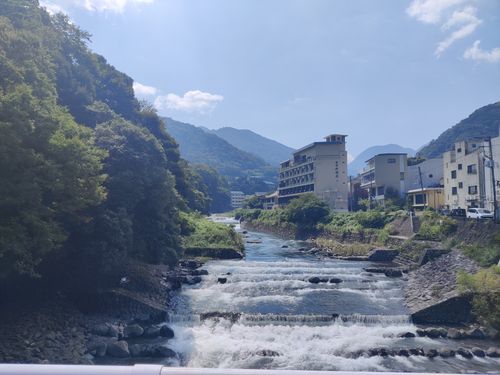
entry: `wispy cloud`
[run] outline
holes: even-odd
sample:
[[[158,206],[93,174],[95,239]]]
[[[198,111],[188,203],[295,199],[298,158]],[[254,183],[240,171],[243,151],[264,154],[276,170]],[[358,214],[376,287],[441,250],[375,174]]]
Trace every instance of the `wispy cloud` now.
[[[463,56],[464,58],[476,61],[492,63],[500,62],[500,48],[495,48],[490,51],[486,51],[481,49],[479,45],[480,45],[480,40],[476,40],[470,48],[465,51]]]
[[[455,27],[460,27],[452,32],[448,37],[438,44],[435,53],[438,57],[455,42],[468,36],[471,35],[482,22],[476,15],[477,9],[470,6],[454,12],[445,23],[441,27],[442,31],[447,31]]]
[[[468,0],[413,0],[410,5],[406,10],[409,15],[424,23],[436,24],[440,22],[442,18],[444,13],[448,11],[451,8],[466,2]]]
[[[144,85],[138,82],[134,82],[133,85],[134,92],[136,95],[149,96],[155,95],[158,93],[158,89],[154,87],[150,86]]]
[[[89,11],[96,12],[113,12],[120,13],[124,12],[127,7],[135,5],[136,6],[153,3],[156,0],[45,0],[41,1],[41,5],[45,7],[49,13],[53,14],[62,11],[65,13],[64,9],[75,7],[83,8]]]
[[[435,52],[436,57],[440,57],[446,50],[456,42],[473,34],[483,22],[477,15],[476,0],[412,0],[410,4],[406,10],[407,14],[421,22],[428,24],[441,24],[441,31],[448,34],[442,41],[438,43]],[[490,52],[479,50],[478,41],[474,45],[465,52],[464,57],[481,61],[497,62],[496,54],[498,49],[494,49]]]
[[[209,113],[221,102],[225,99],[222,95],[208,93],[196,90],[186,92],[182,97],[172,93],[170,93],[156,98],[154,102],[155,107],[160,110],[171,109],[179,111],[192,112],[197,112],[202,114]]]

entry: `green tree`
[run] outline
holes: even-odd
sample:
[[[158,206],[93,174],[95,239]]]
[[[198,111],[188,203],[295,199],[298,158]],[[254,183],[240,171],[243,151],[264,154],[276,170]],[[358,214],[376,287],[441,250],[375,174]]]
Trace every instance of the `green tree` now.
[[[330,210],[327,204],[312,193],[304,194],[297,198],[292,200],[285,209],[285,210],[290,222],[297,224],[299,227],[308,228],[314,228],[319,223],[325,223],[328,219],[330,215]]]

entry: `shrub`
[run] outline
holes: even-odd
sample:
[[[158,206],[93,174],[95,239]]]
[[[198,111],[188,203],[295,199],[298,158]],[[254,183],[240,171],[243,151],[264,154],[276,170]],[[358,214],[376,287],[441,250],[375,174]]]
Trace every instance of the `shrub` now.
[[[473,293],[473,310],[479,321],[495,329],[500,329],[500,266],[493,266],[487,269],[483,269],[472,275],[460,270],[457,279],[458,286],[460,293]]]
[[[457,228],[457,224],[453,219],[439,215],[433,212],[427,211],[421,218],[421,223],[420,228],[418,234],[419,239],[428,240],[434,240],[438,241],[444,239],[451,234],[455,232]]]
[[[462,248],[463,253],[467,256],[475,261],[481,266],[485,267],[497,264],[500,259],[500,246],[494,243],[488,245],[478,245],[480,244],[472,245],[467,245]]]

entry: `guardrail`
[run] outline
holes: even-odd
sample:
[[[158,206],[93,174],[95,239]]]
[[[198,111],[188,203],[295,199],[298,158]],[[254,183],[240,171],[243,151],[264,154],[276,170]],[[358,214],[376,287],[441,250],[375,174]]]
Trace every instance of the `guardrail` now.
[[[20,364],[0,364],[0,374],[3,375],[408,375],[407,373],[397,372],[358,372],[336,371],[303,371],[289,370],[249,369],[206,369],[181,367],[183,368],[155,365],[113,366],[89,365],[42,365]],[[431,375],[427,373],[412,373],[412,375]]]

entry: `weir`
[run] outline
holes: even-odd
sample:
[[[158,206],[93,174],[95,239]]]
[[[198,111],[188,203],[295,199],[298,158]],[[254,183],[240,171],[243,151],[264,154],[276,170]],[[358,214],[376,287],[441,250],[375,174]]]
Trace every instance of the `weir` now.
[[[189,368],[219,368],[214,373],[231,374],[231,368],[268,370],[248,370],[250,374],[281,374],[270,370],[308,370],[304,373],[322,374],[308,371],[318,370],[330,375],[333,371],[448,372],[490,372],[500,368],[500,360],[493,358],[461,358],[427,357],[425,353],[463,346],[470,348],[472,343],[417,336],[417,329],[403,303],[404,278],[390,278],[385,275],[367,272],[363,269],[380,265],[367,261],[350,262],[336,259],[321,259],[299,250],[304,244],[280,239],[270,235],[248,232],[248,238],[260,240],[246,245],[246,259],[237,261],[210,261],[202,267],[208,271],[201,283],[184,287],[181,293],[173,299],[174,308],[168,319],[176,337],[166,344],[179,354],[179,365]],[[226,278],[225,284],[217,282],[220,277]],[[337,282],[329,283],[333,277]]]

